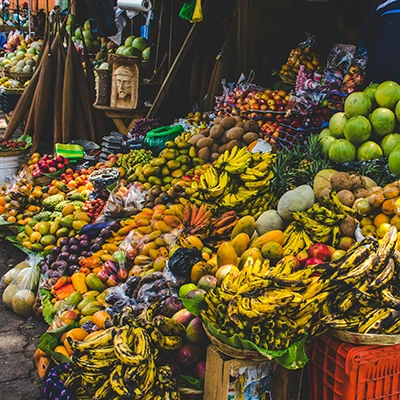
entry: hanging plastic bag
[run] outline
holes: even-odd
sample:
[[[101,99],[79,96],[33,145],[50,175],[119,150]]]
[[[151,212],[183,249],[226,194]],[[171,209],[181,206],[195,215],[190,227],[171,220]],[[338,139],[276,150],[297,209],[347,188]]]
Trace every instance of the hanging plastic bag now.
[[[14,268],[16,272],[11,273],[16,276],[3,292],[3,302],[18,315],[27,317],[32,315],[40,279],[40,269],[37,267],[42,257],[35,255],[31,255],[22,263],[17,264]]]

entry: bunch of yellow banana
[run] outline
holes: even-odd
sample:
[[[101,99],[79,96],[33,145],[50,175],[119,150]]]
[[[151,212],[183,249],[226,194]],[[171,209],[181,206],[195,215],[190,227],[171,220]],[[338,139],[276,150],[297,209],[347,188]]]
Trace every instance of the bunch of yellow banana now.
[[[188,143],[190,138],[194,135],[193,134],[192,132],[183,132],[175,138],[174,141],[178,146],[179,148],[179,144]],[[188,147],[190,147],[189,145]],[[190,146],[190,143],[189,144]]]
[[[240,186],[236,192],[226,193],[219,202],[219,206],[230,208],[236,208],[237,206],[246,204],[252,197],[258,194],[258,190],[249,190],[244,186]]]
[[[68,338],[69,344],[74,351],[70,368],[63,376],[65,386],[76,390],[78,398],[106,399],[129,398],[167,398],[176,399],[180,398],[176,383],[168,366],[157,367],[159,350],[175,350],[182,346],[185,329],[180,323],[162,315],[154,316],[155,304],[144,310],[139,317],[135,318],[133,311],[130,307],[125,307],[119,317],[120,326],[113,326],[89,340],[79,342]]]
[[[220,286],[207,292],[205,298],[206,308],[201,312],[201,316],[206,323],[213,326],[226,336],[238,335],[243,339],[248,339],[264,349],[279,350],[287,348],[294,342],[310,331],[316,333],[319,328],[318,318],[322,306],[329,294],[326,289],[329,282],[324,279],[310,276],[315,272],[312,268],[294,271],[295,264],[292,257],[285,257],[274,266],[269,265],[269,261],[262,262],[249,257],[242,269],[237,275],[233,270],[223,279]]]
[[[293,220],[287,227],[284,232],[285,240],[283,244],[284,255],[292,255],[297,254],[302,251],[307,249],[312,246],[313,242],[301,225],[297,222]]]
[[[252,159],[252,153],[248,151],[248,148],[246,147],[239,148],[238,146],[234,146],[231,151],[227,150],[219,156],[214,165],[216,169],[220,170],[224,170],[231,174],[240,174],[246,170]]]
[[[243,216],[247,215],[251,215],[255,220],[265,211],[273,209],[277,209],[276,208],[278,201],[276,197],[271,191],[267,191],[266,193],[255,196],[246,206],[247,207],[242,207],[239,211],[239,215]]]
[[[400,334],[400,294],[397,288],[399,287],[400,255],[395,248],[397,241],[397,228],[393,225],[384,237],[380,240],[369,237],[353,246],[343,258],[330,264],[330,268],[323,273],[322,278],[330,280],[329,286],[330,294],[328,301],[323,310],[323,316],[321,323],[326,327],[364,333]]]

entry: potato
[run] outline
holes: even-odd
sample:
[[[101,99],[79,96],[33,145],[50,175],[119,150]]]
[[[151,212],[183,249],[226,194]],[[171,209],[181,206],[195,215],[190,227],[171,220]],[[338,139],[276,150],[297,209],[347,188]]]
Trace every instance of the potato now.
[[[351,216],[347,216],[344,220],[341,221],[339,227],[341,236],[350,237],[354,237],[354,234],[358,224],[356,220],[352,217]]]
[[[207,162],[208,160],[209,162],[210,154],[211,154],[209,148],[207,147],[202,147],[198,152],[198,157],[202,159]]]
[[[368,190],[363,188],[358,188],[360,189],[357,189],[353,192],[355,199],[361,198],[365,198],[368,194]]]
[[[226,144],[223,145],[218,148],[218,153],[221,154],[225,152],[226,148]]]
[[[229,139],[227,137],[227,132],[225,131],[222,135],[220,139],[220,141],[223,145],[224,144],[228,143]]]
[[[239,127],[243,128],[244,125],[243,122],[236,122],[235,126],[233,127]]]
[[[232,117],[235,118],[236,122],[242,122],[242,118],[239,116],[237,115]]]
[[[219,125],[221,122],[223,118],[224,117],[216,117],[213,122],[215,126],[216,125]]]
[[[229,140],[240,140],[244,134],[245,132],[243,128],[237,127],[233,127],[227,131],[226,135]]]
[[[242,140],[246,146],[247,145],[248,145],[254,141],[259,139],[259,135],[257,133],[253,132],[248,132],[243,135]]]
[[[228,116],[230,117],[225,117],[221,120],[220,125],[226,130],[228,130],[233,127],[236,123],[237,122],[235,118]]]
[[[352,184],[352,189],[351,189],[353,192],[358,189],[362,188],[365,189],[366,187],[366,182],[363,176],[359,174],[353,174],[352,176],[351,174]]]
[[[213,153],[217,152],[219,147],[219,144],[214,142],[212,146],[210,148],[210,152]]]
[[[224,128],[220,125],[215,125],[210,128],[210,132],[209,137],[213,138],[214,139],[220,139],[224,132],[225,132]]]
[[[232,140],[227,143],[226,148],[227,150],[231,150],[236,146],[240,147],[240,143],[236,140]]]
[[[214,161],[218,159],[220,155],[218,152],[215,152],[211,154],[210,159],[212,161]]]
[[[330,182],[332,189],[338,192],[342,190],[351,190],[353,185],[353,182],[351,176],[346,172],[337,172],[331,177]]]
[[[198,133],[200,133],[206,137],[208,137],[210,133],[210,128],[207,128],[202,130]]]
[[[189,143],[195,146],[198,140],[199,140],[203,138],[204,138],[204,136],[198,133],[191,137],[188,141]]]
[[[355,198],[354,194],[351,191],[347,190],[342,190],[338,192],[337,195],[341,203],[349,207],[350,207],[353,205]]]
[[[202,139],[198,140],[196,144],[198,148],[211,147],[213,145],[214,141],[212,138],[200,138]]]

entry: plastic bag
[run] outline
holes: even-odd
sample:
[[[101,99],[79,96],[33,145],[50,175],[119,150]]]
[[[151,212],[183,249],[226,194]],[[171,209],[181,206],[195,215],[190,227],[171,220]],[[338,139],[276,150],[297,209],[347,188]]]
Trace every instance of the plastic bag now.
[[[27,317],[33,315],[33,306],[35,305],[36,297],[40,279],[40,270],[37,266],[41,259],[41,257],[36,255],[30,255],[24,262],[19,264],[15,267],[22,268],[17,272],[15,272],[15,277],[3,292],[3,302],[18,315]],[[27,264],[30,267],[26,267]]]

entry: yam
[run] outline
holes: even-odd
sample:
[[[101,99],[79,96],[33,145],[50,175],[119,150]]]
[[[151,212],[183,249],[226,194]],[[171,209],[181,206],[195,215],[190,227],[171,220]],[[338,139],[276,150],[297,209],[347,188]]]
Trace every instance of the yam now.
[[[212,162],[218,159],[220,155],[218,152],[215,152],[211,154],[210,159]]]
[[[224,144],[228,143],[227,132],[225,131],[222,135],[220,139],[220,141],[223,145]]]
[[[247,145],[248,145],[254,141],[259,139],[259,135],[257,133],[253,132],[248,132],[243,135],[242,140],[246,146]]]
[[[235,118],[236,122],[243,122],[241,117],[238,115],[232,117]]]
[[[346,172],[337,172],[331,177],[330,182],[332,189],[338,192],[342,190],[351,190],[352,188],[353,182],[351,176]]]
[[[202,134],[198,133],[191,137],[188,141],[191,145],[196,146],[197,141],[205,137]]]
[[[258,132],[259,130],[259,129],[258,125],[256,121],[252,119],[249,120],[244,123],[244,128],[246,132]]]
[[[350,207],[353,205],[355,198],[354,194],[349,190],[342,190],[338,192],[337,195],[341,203],[346,206]]]
[[[366,188],[366,182],[363,176],[359,174],[353,174],[352,176],[351,174],[352,184],[352,189],[351,189],[353,192],[358,189],[362,188]]]
[[[210,128],[207,128],[202,130],[198,133],[200,133],[206,137],[208,137],[210,133]]]
[[[228,142],[226,146],[226,150],[231,150],[236,146],[240,147],[240,145],[239,141],[235,140],[232,140]]]
[[[233,117],[227,116],[229,117],[225,117],[221,120],[220,125],[226,130],[228,130],[233,127],[236,123],[236,119]]]
[[[229,140],[240,140],[244,134],[245,132],[243,128],[238,127],[234,127],[228,130],[226,135]]]
[[[210,148],[211,153],[213,153],[217,152],[219,147],[218,143],[216,143],[214,142],[212,146]]]
[[[354,237],[355,230],[357,229],[358,224],[356,220],[352,217],[351,216],[347,216],[346,218],[341,221],[339,227],[341,236],[344,237]]]
[[[210,132],[209,137],[213,138],[214,140],[216,139],[220,139],[224,132],[225,132],[223,127],[220,125],[214,125],[210,128]]]
[[[211,147],[213,145],[214,141],[212,138],[207,138],[205,137],[198,140],[196,144],[199,149],[206,147]]]
[[[198,157],[207,162],[208,161],[209,161],[211,153],[208,147],[202,147],[198,152]]]
[[[225,152],[226,148],[226,144],[223,145],[218,148],[218,153],[221,154]]]
[[[367,197],[368,193],[368,190],[363,188],[358,188],[360,189],[357,189],[353,192],[355,199],[363,198]]]
[[[236,122],[235,126],[233,127],[238,127],[243,128],[244,125],[243,122]]]
[[[219,125],[221,122],[223,118],[224,117],[219,117],[221,116],[217,117],[216,117],[213,122],[214,125]]]

